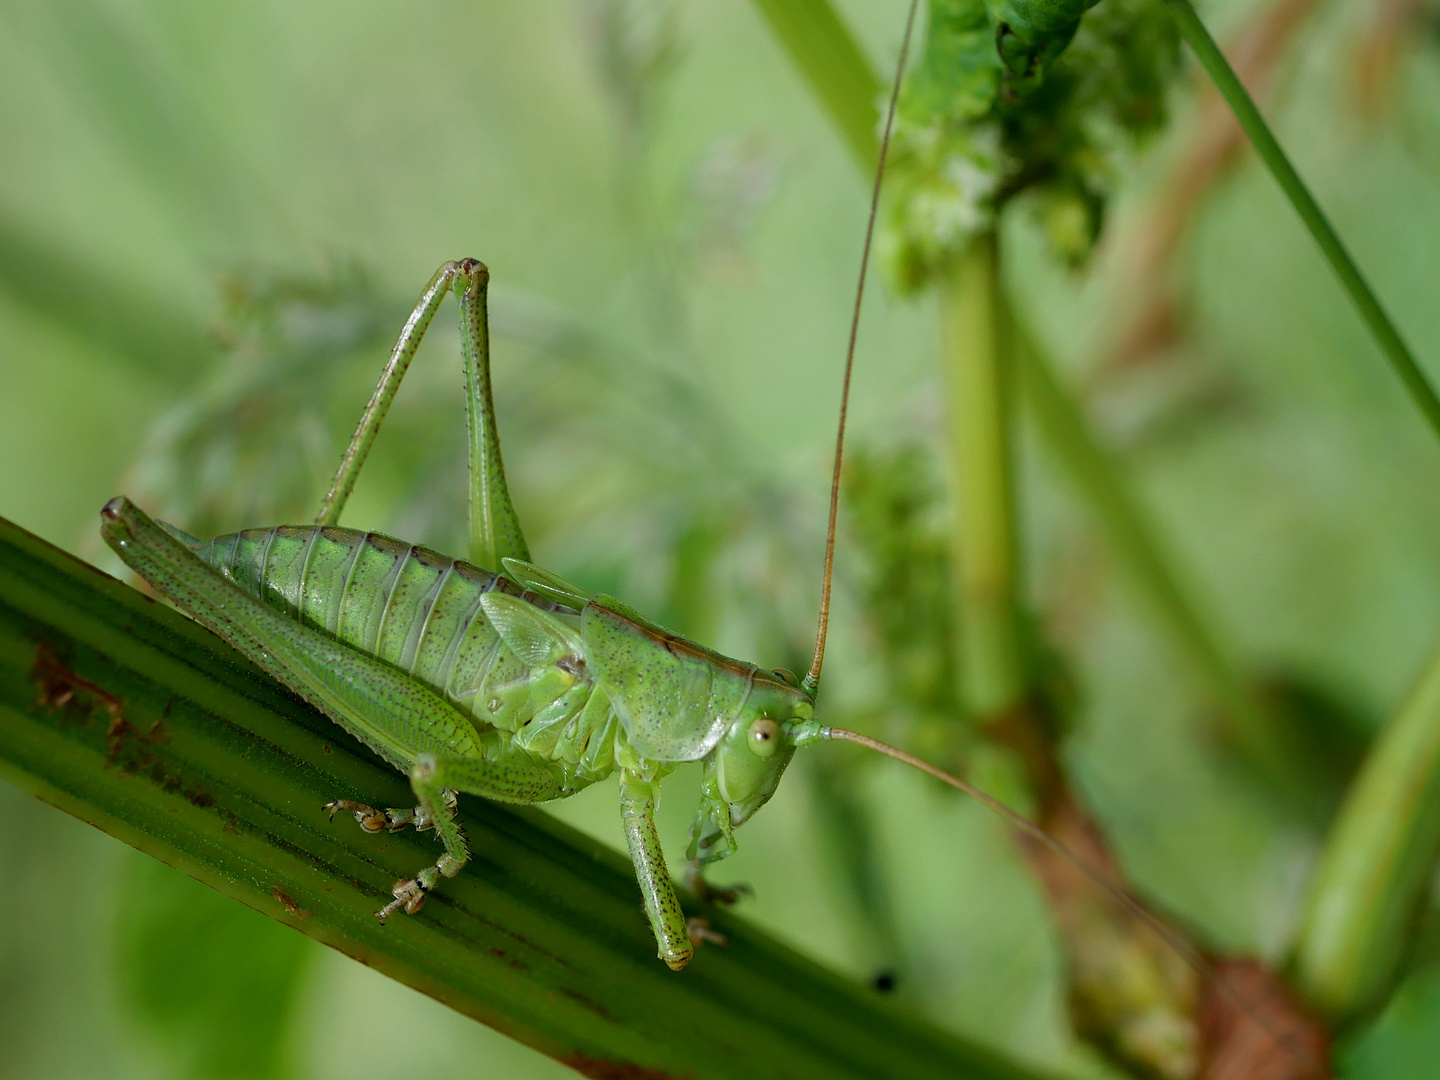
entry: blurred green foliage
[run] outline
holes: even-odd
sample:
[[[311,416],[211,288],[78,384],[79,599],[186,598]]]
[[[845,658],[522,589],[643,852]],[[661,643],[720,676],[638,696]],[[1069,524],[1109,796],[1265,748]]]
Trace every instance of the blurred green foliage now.
[[[171,1066],[182,1076],[229,1078],[265,1078],[289,1075],[285,1039],[300,982],[315,947],[286,928],[151,859],[131,858],[119,890],[117,954],[119,991],[166,1056],[172,1056]]]
[[[750,6],[635,0],[353,6],[263,2],[232,9],[167,0],[2,0],[0,36],[0,514],[97,560],[94,512],[119,489],[199,532],[308,518],[412,297],[443,259],[475,254],[491,265],[500,420],[513,491],[540,561],[736,655],[802,667],[813,626],[829,442],[866,190],[843,146]],[[1105,0],[1031,95],[1042,101],[1067,80],[1125,90],[1103,128],[1070,125],[1059,103],[1039,128],[1007,119],[996,79],[968,96],[936,75],[907,101],[899,184],[978,182],[953,242],[980,226],[1025,161],[1043,166],[1046,198],[1001,220],[1012,296],[1123,457],[1236,653],[1336,738],[1303,749],[1338,777],[1365,729],[1399,700],[1440,628],[1440,458],[1268,178],[1249,166],[1212,189],[1174,268],[1186,335],[1131,367],[1108,365],[1109,346],[1138,289],[1126,262],[1163,165],[1183,150],[1194,114],[1182,95],[1169,133],[1147,157],[1129,157],[1132,135],[1161,123],[1158,90],[1176,60],[1158,5]],[[6,790],[0,860],[15,901],[0,931],[0,1077],[282,1075],[353,1080],[414,1070],[538,1078],[563,1071],[363,969],[217,906],[75,822]],[[729,873],[757,888],[747,914],[856,978],[889,974],[904,1005],[1070,1077],[1112,1075],[1069,1036],[1046,911],[998,825],[920,781],[825,748],[745,830]],[[1287,791],[1296,762],[1245,759],[1212,739],[1182,666],[1155,635],[1092,523],[1025,437],[1022,448],[1028,596],[1078,687],[1071,764],[1144,890],[1225,947],[1282,955],[1333,788]],[[928,459],[941,441],[932,310],[873,291],[861,330],[851,480],[825,704],[831,718],[946,738],[948,630],[935,549],[945,491]],[[1375,16],[1364,4],[1339,0],[1297,37],[1276,115],[1281,135],[1422,358],[1439,358],[1440,46],[1432,33],[1396,43],[1378,112],[1357,91],[1355,42]],[[357,491],[347,521],[457,550],[462,502],[458,348],[443,313]],[[1440,1014],[1432,931],[1389,1010],[1343,1049],[1345,1076],[1405,1078],[1434,1056]],[[904,3],[838,3],[880,71],[894,60]],[[675,859],[682,853],[696,781],[682,772],[666,785],[660,830]],[[608,787],[554,811],[618,845],[620,827]],[[174,905],[215,947],[157,972],[184,927],[160,916]],[[1221,28],[1241,26],[1264,5],[1234,3],[1203,13]],[[1081,276],[1052,256],[1089,254],[1103,207],[1112,226]],[[903,269],[943,263],[944,246],[896,258]]]
[[[897,120],[881,251],[894,283],[903,291],[916,290],[953,267],[977,235],[992,229],[1005,202],[1028,190],[1053,253],[1067,266],[1085,262],[1094,247],[1118,170],[1137,139],[1156,131],[1166,119],[1167,90],[1179,67],[1178,35],[1164,7],[1144,0],[1111,0],[1058,32],[1024,39],[1027,56],[1017,65],[1001,58],[1017,10],[1063,6],[1029,3],[997,5],[978,0],[941,0],[930,5],[930,27],[923,56],[907,84]]]

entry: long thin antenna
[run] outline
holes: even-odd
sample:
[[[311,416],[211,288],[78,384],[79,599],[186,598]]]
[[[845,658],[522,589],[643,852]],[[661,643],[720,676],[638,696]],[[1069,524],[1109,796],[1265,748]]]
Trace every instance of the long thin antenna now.
[[[1022,815],[986,792],[911,754],[859,733],[841,728],[825,727],[820,729],[821,738],[854,743],[915,768],[985,805],[1027,836],[1041,844],[1072,866],[1153,932],[1204,979],[1211,982],[1248,1018],[1269,1036],[1308,1066],[1314,1064],[1314,1056],[1287,1033],[1279,1031],[1255,1009],[1256,1003],[1249,1000],[1225,979],[1192,944],[1101,870]]]
[[[852,317],[842,384],[842,393],[831,482],[829,511],[816,644],[812,662],[803,682],[805,689],[812,694],[816,692],[824,659],[831,599],[834,553],[846,420],[861,309],[879,202],[896,111],[919,1],[911,0],[888,104],[869,209]]]

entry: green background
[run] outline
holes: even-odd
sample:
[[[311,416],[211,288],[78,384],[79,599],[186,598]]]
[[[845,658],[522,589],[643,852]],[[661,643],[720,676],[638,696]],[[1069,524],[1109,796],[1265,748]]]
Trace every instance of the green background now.
[[[473,254],[491,267],[498,405],[511,486],[538,561],[759,663],[802,663],[817,593],[827,462],[867,186],[752,6],[725,2],[257,3],[224,7],[131,0],[2,0],[0,41],[0,514],[118,573],[95,533],[96,510],[118,490],[235,528],[308,515],[410,300],[440,261]],[[1440,630],[1440,456],[1272,183],[1249,162],[1209,194],[1176,267],[1190,330],[1165,361],[1116,373],[1101,362],[1127,293],[1121,242],[1083,276],[1054,269],[1023,206],[1006,219],[1007,273],[1030,321],[1126,461],[1197,594],[1250,667],[1314,687],[1366,729],[1399,700]],[[569,1075],[525,1049],[231,903],[11,789],[0,790],[0,872],[9,898],[0,933],[0,1077]],[[1207,740],[1193,691],[1089,519],[1027,432],[1022,444],[1029,591],[1049,638],[1071,661],[1082,704],[1070,760],[1146,894],[1226,948],[1276,957],[1297,919],[1316,829]],[[939,1022],[1067,1076],[1108,1075],[1066,1032],[1056,949],[1042,903],[996,822],[894,768],[864,773],[905,960],[897,992]],[[1345,0],[1318,10],[1283,65],[1276,128],[1423,362],[1440,356],[1440,44],[1420,41],[1402,53],[1387,101],[1368,113],[1356,93],[1352,41],[1367,9]],[[715,876],[756,886],[745,912],[803,950],[865,980],[887,963],[832,862],[804,766],[741,834],[741,852]],[[457,339],[443,313],[345,520],[458,551],[461,525]],[[861,335],[851,430],[858,447],[942,446],[933,309],[888,297],[873,289]],[[1421,942],[1410,977],[1385,1014],[1342,1049],[1348,1077],[1419,1077],[1440,1053],[1440,970]],[[222,403],[199,427],[222,460],[227,433],[256,431],[281,449],[272,458],[237,436],[234,467],[211,472],[213,507],[166,478],[163,427],[198,400]],[[864,623],[847,595],[844,536],[827,705],[869,708],[877,680]],[[246,336],[225,301],[266,276],[342,285],[346,303],[280,313],[270,336]],[[880,71],[894,63],[903,4],[838,3]],[[1121,241],[1194,115],[1181,106],[1173,135],[1132,166],[1112,236]],[[607,783],[554,812],[620,846],[618,807]],[[696,782],[684,772],[667,781],[659,825],[678,866]],[[1202,12],[1223,31],[1247,16],[1236,6]],[[708,569],[690,592],[684,571],[697,546]],[[262,388],[248,397],[225,378],[239,370]],[[271,518],[225,517],[268,505]]]

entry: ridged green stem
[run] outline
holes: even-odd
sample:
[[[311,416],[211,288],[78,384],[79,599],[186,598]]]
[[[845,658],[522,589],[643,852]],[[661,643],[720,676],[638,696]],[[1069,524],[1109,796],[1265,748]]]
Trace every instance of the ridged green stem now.
[[[915,1020],[868,991],[813,964],[724,912],[701,909],[730,940],[729,948],[706,947],[685,973],[672,973],[658,960],[628,861],[538,811],[519,812],[462,796],[460,809],[476,858],[456,879],[446,881],[418,915],[378,924],[372,914],[393,883],[434,858],[437,846],[429,834],[366,835],[349,819],[328,820],[321,806],[337,796],[397,807],[414,803],[404,779],[198,626],[0,518],[0,776],[232,897],[594,1077],[969,1077],[978,1080],[1016,1080],[1035,1075]]]
[[[1296,983],[1314,1005],[1336,1021],[1355,1018],[1383,1001],[1403,962],[1416,907],[1429,892],[1440,846],[1440,651],[1436,651],[1415,688],[1385,727],[1349,790],[1327,840],[1294,953]]]
[[[952,473],[958,519],[954,529],[963,692],[968,705],[982,715],[993,715],[1015,704],[1024,693],[1026,677],[1018,614],[1018,568],[1012,462],[1013,405],[1009,372],[1004,361],[995,235],[987,234],[976,241],[961,264],[944,281],[940,300],[944,378],[951,436]]]
[[[1278,143],[1238,77],[1188,0],[1164,0],[1180,31],[1236,117],[1245,134],[1311,234],[1356,307],[1359,314],[1402,383],[1436,435],[1440,437],[1440,398],[1328,221]]]

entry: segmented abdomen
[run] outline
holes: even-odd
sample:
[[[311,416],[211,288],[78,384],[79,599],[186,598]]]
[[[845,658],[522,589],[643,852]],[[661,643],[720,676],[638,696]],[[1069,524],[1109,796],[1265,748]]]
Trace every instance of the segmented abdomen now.
[[[508,592],[564,618],[579,613],[523,590],[504,577],[427,549],[377,534],[336,527],[286,526],[223,535],[201,545],[195,553],[244,591],[359,650],[391,663],[438,691],[464,713],[510,734],[516,745],[548,759],[569,758],[587,780],[607,772],[613,758],[614,724],[608,702],[579,700],[557,683],[550,701],[554,673],[533,671],[517,660],[485,617],[480,598],[494,589]]]

